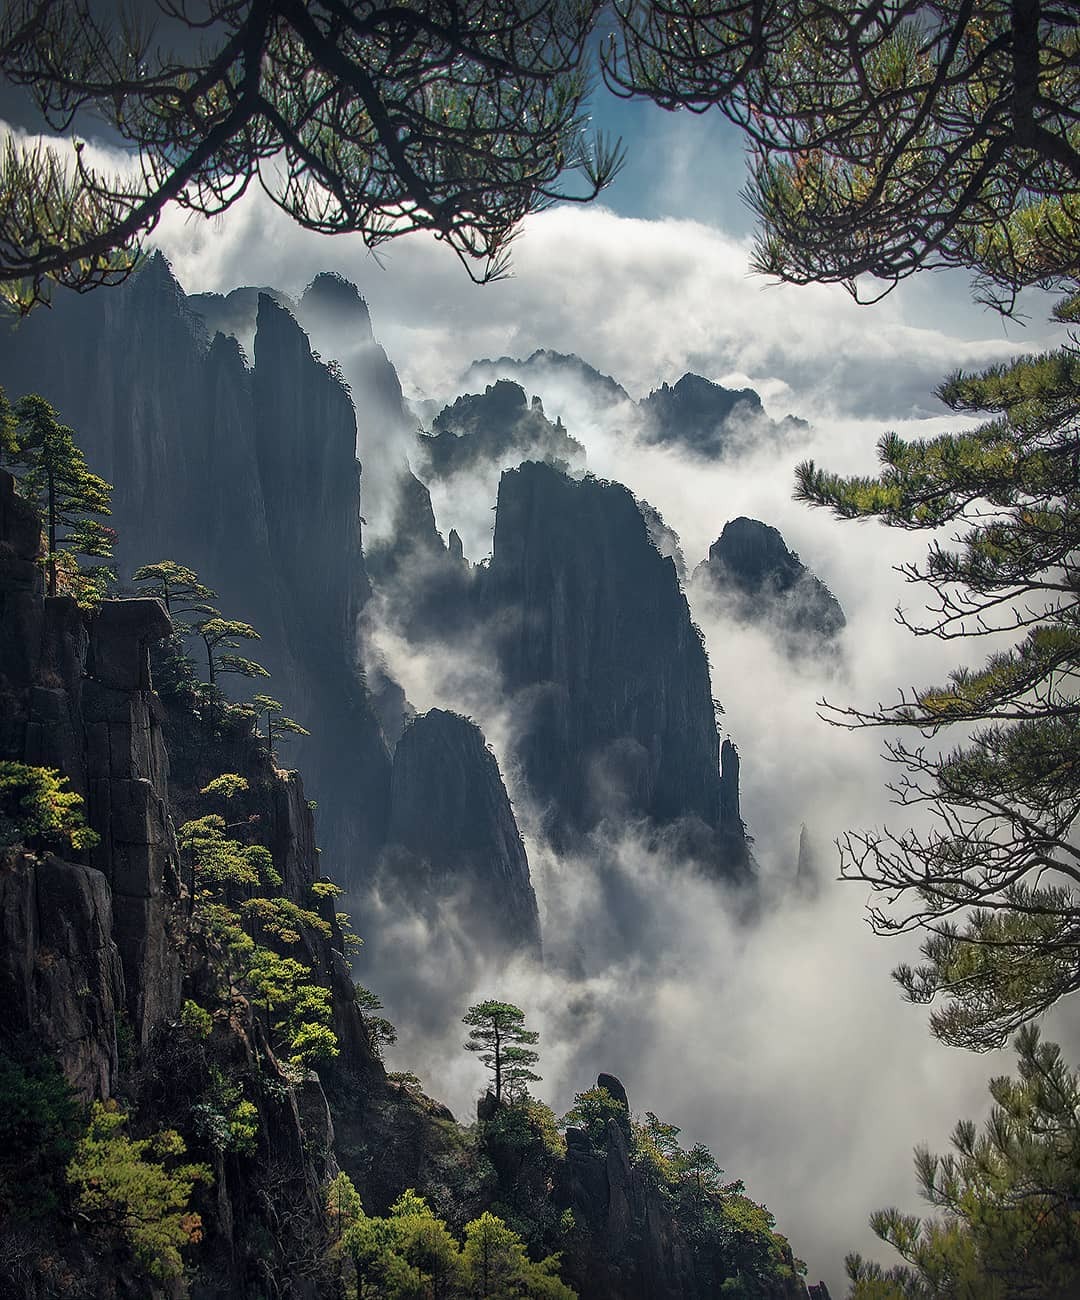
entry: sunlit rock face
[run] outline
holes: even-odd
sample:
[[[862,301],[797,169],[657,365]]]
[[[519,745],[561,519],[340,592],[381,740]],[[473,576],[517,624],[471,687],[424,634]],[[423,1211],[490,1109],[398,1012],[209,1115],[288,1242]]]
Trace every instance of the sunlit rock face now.
[[[454,906],[462,928],[487,952],[529,952],[540,955],[540,924],[526,853],[495,758],[478,727],[467,718],[436,708],[409,723],[394,752],[388,848],[383,858],[388,873],[379,886],[398,890],[415,910],[424,911],[448,899]]]
[[[558,842],[608,821],[644,820],[657,826],[681,824],[727,840],[714,854],[720,870],[738,873],[746,856],[741,825],[725,825],[722,810],[718,739],[708,664],[701,635],[691,620],[672,559],[659,554],[632,493],[620,485],[587,478],[575,480],[545,464],[529,463],[502,475],[492,558],[483,596],[493,617],[499,659],[520,729],[516,755],[532,797],[545,811],[548,832]]]
[[[693,577],[694,585],[708,596],[723,601],[726,610],[739,621],[774,627],[789,649],[823,649],[836,640],[847,623],[842,608],[828,587],[803,564],[798,555],[789,550],[778,530],[758,520],[740,517],[726,524],[719,539],[710,547],[708,559],[698,566]]]

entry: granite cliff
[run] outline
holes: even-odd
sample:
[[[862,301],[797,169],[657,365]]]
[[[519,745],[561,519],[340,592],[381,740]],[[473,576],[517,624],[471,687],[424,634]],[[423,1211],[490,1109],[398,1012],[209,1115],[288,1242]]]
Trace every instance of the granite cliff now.
[[[722,603],[725,612],[742,622],[774,627],[790,651],[797,652],[825,648],[837,638],[847,623],[842,608],[831,591],[788,549],[779,531],[761,521],[740,517],[726,524],[719,539],[710,547],[708,558],[693,573],[695,587]]]
[[[714,839],[717,869],[738,878],[749,865],[741,823],[723,818],[719,749],[708,663],[700,631],[693,625],[672,558],[659,554],[633,495],[619,484],[570,477],[551,466],[533,462],[504,473],[500,486],[491,565],[483,576],[482,599],[493,622],[498,658],[519,726],[517,754],[530,794],[544,811],[549,834],[558,842],[610,819],[681,828],[691,840]]]
[[[355,644],[358,616],[370,592],[362,554],[355,413],[344,383],[314,356],[306,335],[278,298],[255,293],[254,366],[249,370],[236,339],[217,332],[211,339],[160,255],[114,294],[60,295],[51,312],[34,314],[0,348],[0,383],[12,397],[34,391],[43,392],[77,433],[89,461],[113,486],[113,514],[121,522],[116,550],[122,580],[140,564],[170,558],[192,567],[218,594],[218,606],[227,616],[251,623],[263,637],[253,656],[264,663],[292,712],[314,735],[294,748],[324,809],[322,840],[347,877],[369,868],[383,839],[391,760],[364,687]],[[244,315],[250,292],[221,305],[231,321]]]
[[[411,721],[395,748],[387,845],[383,855],[382,888],[402,892],[411,911],[435,916],[445,902],[452,901],[459,916],[467,917],[466,928],[487,953],[540,955],[540,923],[527,857],[495,758],[476,724],[456,714],[435,708]]]
[[[428,478],[442,478],[478,469],[489,463],[499,467],[530,459],[542,460],[577,468],[584,463],[585,448],[566,431],[560,418],[554,424],[545,416],[541,399],[535,396],[529,401],[523,388],[512,381],[500,379],[486,387],[483,393],[462,395],[435,416],[431,434],[420,436],[420,462]]]
[[[564,1251],[563,1275],[584,1297],[698,1300],[754,1263],[757,1295],[765,1300],[805,1297],[789,1248],[765,1211],[744,1197],[715,1203],[730,1225],[705,1249],[690,1238],[672,1195],[678,1189],[642,1142],[617,1079],[599,1076],[611,1119],[560,1135],[541,1103],[484,1107],[480,1125],[466,1131],[409,1076],[387,1076],[379,1056],[386,1029],[362,1012],[345,953],[345,933],[319,859],[314,821],[299,773],[280,770],[243,711],[178,689],[163,697],[154,690],[150,650],[172,633],[165,607],[155,599],[114,599],[86,612],[67,597],[43,597],[39,519],[0,470],[0,763],[52,767],[83,799],[94,841],[50,850],[37,832],[20,835],[17,809],[5,803],[0,866],[0,1087],[33,1105],[0,1111],[0,1294],[30,1300],[101,1295],[126,1300],[279,1296],[281,1300],[340,1300],[345,1278],[326,1189],[345,1172],[369,1214],[384,1214],[407,1186],[417,1188],[455,1231],[487,1208],[513,1216],[534,1255]],[[492,855],[514,892],[527,884],[527,867],[493,758],[468,720],[436,712],[414,722],[397,747],[390,830],[407,850],[488,877]],[[197,1160],[172,1255],[134,1235],[129,1220],[102,1212],[132,1189],[146,1149],[159,1153],[135,1219],[153,1224],[165,1161]],[[260,885],[248,873],[225,887],[191,827],[218,794],[210,783],[224,771],[232,776],[224,830],[259,863]],[[254,969],[303,972],[305,1014],[321,1016],[333,1041],[309,1060],[277,1006],[288,991],[252,980]],[[101,1138],[87,1159],[119,1161],[126,1183],[104,1166],[92,1202],[77,1201],[69,1159],[76,1138],[103,1115],[117,1116],[138,1142]]]
[[[789,440],[806,432],[806,422],[790,415],[778,422],[771,420],[765,413],[759,394],[754,389],[730,389],[693,373],[686,373],[673,386],[665,383],[639,401],[639,411],[643,420],[642,435],[646,441],[679,447],[701,457],[716,459],[750,449],[764,442]]]

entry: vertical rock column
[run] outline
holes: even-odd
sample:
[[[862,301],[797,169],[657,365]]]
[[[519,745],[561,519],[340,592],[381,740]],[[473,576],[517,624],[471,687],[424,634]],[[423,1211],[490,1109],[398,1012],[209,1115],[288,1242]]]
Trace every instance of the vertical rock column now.
[[[149,684],[149,645],[172,632],[163,604],[153,598],[105,602],[92,618],[82,695],[89,821],[102,839],[91,855],[91,863],[104,873],[112,889],[113,933],[123,963],[129,1020],[140,1042],[147,1042],[155,1026],[180,1010],[181,960],[173,940],[174,912],[186,902],[175,837],[167,806],[168,761],[162,738],[162,709]]]

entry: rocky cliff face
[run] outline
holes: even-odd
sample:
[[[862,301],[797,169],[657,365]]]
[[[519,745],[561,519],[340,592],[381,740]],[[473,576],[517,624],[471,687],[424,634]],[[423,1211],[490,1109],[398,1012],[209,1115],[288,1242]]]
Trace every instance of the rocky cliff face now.
[[[369,592],[361,548],[355,420],[347,391],[314,355],[303,331],[276,297],[256,295],[254,370],[248,369],[236,340],[217,333],[212,340],[160,256],[114,294],[60,295],[52,311],[37,313],[10,335],[0,353],[0,382],[12,397],[39,390],[76,431],[92,467],[114,484],[113,512],[120,525],[116,551],[122,575],[147,562],[170,558],[194,568],[216,592],[224,615],[252,623],[263,636],[253,655],[273,673],[271,689],[314,734],[292,751],[309,770],[312,789],[327,810],[322,835],[328,854],[362,875],[383,839],[390,768],[388,753],[367,699],[357,661],[357,620]],[[239,319],[251,306],[245,296],[217,304],[219,312]]]
[[[721,855],[729,869],[738,875],[742,830],[723,822],[717,736],[708,664],[701,636],[691,621],[672,559],[658,554],[633,496],[622,486],[589,478],[575,480],[544,464],[529,463],[502,475],[492,558],[483,598],[497,618],[497,648],[507,690],[512,693],[521,727],[517,752],[530,793],[546,813],[547,828],[556,840],[592,828],[606,818],[642,817],[656,824],[689,823],[735,837]]]
[[[171,630],[164,608],[155,600],[111,601],[92,616],[84,616],[69,597],[43,599],[36,514],[14,495],[11,476],[0,470],[0,758],[60,770],[86,802],[87,819],[99,838],[86,863],[7,854],[0,876],[6,926],[0,968],[6,1026],[40,1031],[84,1095],[108,1092],[116,1068],[115,1019],[123,1014],[140,1043],[148,1042],[156,1027],[179,1008],[180,966],[174,938],[186,919],[188,900],[168,811],[168,763],[163,745],[160,707],[149,689],[148,646]]]
[[[426,472],[433,477],[446,477],[492,464],[501,467],[529,458],[577,467],[584,463],[584,447],[567,433],[560,420],[553,424],[545,417],[541,400],[536,396],[529,402],[523,389],[509,380],[498,380],[481,394],[464,395],[442,410],[434,421],[431,434],[420,438],[421,460]]]
[[[759,394],[752,389],[731,390],[695,374],[686,373],[673,385],[664,384],[639,402],[645,441],[679,446],[697,455],[713,459],[736,453],[760,441],[787,439],[806,431],[805,422],[789,415],[778,424],[766,417]]]
[[[436,911],[445,900],[456,902],[461,926],[485,952],[540,953],[540,925],[527,857],[495,758],[476,724],[458,715],[435,708],[411,722],[395,748],[387,849],[384,856],[386,886],[404,893],[415,912]]]
[[[723,602],[726,610],[742,622],[775,625],[788,648],[795,651],[822,647],[835,639],[847,623],[842,608],[828,588],[787,547],[778,530],[757,520],[741,517],[727,523],[719,539],[710,548],[708,559],[695,570],[693,581],[704,593]]]

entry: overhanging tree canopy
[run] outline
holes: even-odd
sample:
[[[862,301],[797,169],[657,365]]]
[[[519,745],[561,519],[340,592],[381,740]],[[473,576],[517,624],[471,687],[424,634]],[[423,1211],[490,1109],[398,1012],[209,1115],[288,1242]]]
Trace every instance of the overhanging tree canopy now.
[[[0,285],[22,310],[47,297],[52,281],[82,289],[120,281],[132,269],[139,244],[170,202],[204,215],[219,214],[255,183],[302,226],[321,233],[358,232],[370,247],[411,230],[428,230],[449,244],[479,280],[500,275],[507,246],[523,216],[558,198],[592,199],[619,165],[616,149],[585,139],[582,106],[588,87],[581,60],[598,5],[570,0],[377,5],[321,0],[162,0],[150,24],[134,6],[115,5],[104,20],[78,0],[12,0],[0,18],[0,76],[30,92],[48,130],[66,133],[81,115],[98,117],[132,150],[138,165],[130,176],[107,176],[78,148],[71,168],[60,152],[7,139],[0,165]]]
[[[843,725],[897,727],[920,734],[919,742],[889,741],[887,754],[902,772],[892,791],[904,810],[931,814],[923,827],[849,833],[842,843],[842,872],[873,887],[879,900],[869,915],[879,933],[925,929],[924,965],[895,972],[910,999],[945,1003],[930,1016],[933,1031],[947,1041],[974,1048],[996,1047],[1014,1030],[1080,985],[1080,664],[1080,354],[1069,348],[948,381],[939,394],[955,411],[991,413],[992,419],[971,431],[911,443],[887,433],[878,445],[882,472],[875,478],[841,478],[806,462],[797,470],[797,496],[848,518],[874,518],[903,529],[934,529],[953,522],[961,527],[954,547],[933,542],[926,563],[901,572],[933,593],[929,619],[911,630],[946,639],[1014,634],[1012,646],[998,645],[980,668],[954,670],[947,682],[910,692],[893,706],[832,711],[830,719]],[[971,730],[969,740],[942,751],[938,744],[954,725]]]
[[[922,267],[956,266],[974,269],[982,298],[1010,310],[1019,288],[1055,284],[1076,275],[1080,225],[1080,28],[1074,0],[944,0],[930,5],[907,0],[815,0],[790,6],[770,0],[615,0],[619,19],[602,54],[605,80],[617,93],[648,97],[665,107],[703,111],[716,106],[747,133],[754,152],[747,198],[762,220],[755,258],[757,268],[792,282],[839,281],[858,293],[857,277],[871,275],[891,286]]]

